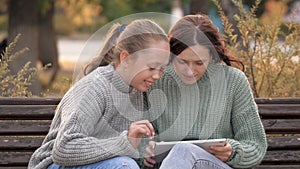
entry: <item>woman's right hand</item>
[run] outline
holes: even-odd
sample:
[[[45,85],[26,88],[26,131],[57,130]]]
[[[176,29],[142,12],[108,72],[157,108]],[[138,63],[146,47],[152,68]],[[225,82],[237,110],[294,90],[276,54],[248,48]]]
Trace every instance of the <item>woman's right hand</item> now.
[[[152,168],[156,162],[156,161],[151,158],[154,157],[154,148],[155,142],[153,141],[149,141],[149,145],[147,147],[145,151],[144,161],[144,165],[148,167],[151,167]]]
[[[137,148],[140,142],[143,135],[145,135],[150,139],[152,139],[154,137],[155,133],[154,129],[151,123],[147,120],[143,120],[139,121],[131,123],[131,124],[128,131],[128,139],[130,143],[131,143],[134,148]]]

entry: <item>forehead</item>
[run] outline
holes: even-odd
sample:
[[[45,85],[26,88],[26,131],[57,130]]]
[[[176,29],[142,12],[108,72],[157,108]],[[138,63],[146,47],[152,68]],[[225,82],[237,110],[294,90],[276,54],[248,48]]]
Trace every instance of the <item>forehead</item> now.
[[[138,57],[133,57],[138,61],[147,64],[151,63],[152,64],[168,64],[169,62],[170,53],[169,44],[166,42],[161,43],[153,44],[149,47],[145,49],[140,50],[132,54],[135,56],[137,56]]]
[[[195,61],[200,60],[204,60],[208,58],[209,56],[210,58],[210,52],[208,48],[204,46],[200,45],[194,45],[196,46],[192,46],[187,48],[178,55],[179,58],[181,59]]]

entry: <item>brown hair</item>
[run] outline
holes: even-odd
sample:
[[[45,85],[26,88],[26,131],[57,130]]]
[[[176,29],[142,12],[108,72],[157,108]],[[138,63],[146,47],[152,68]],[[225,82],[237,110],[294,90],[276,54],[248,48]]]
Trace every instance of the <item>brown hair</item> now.
[[[104,45],[99,55],[95,58],[85,67],[84,71],[84,75],[89,73],[98,67],[110,64],[112,62],[119,62],[119,55],[122,50],[126,50],[130,54],[140,50],[145,49],[152,43],[155,41],[163,41],[168,42],[167,36],[163,29],[157,24],[155,22],[148,19],[140,19],[133,21],[128,25],[121,25],[118,23],[113,25],[109,31],[105,40]]]
[[[212,22],[208,16],[203,14],[196,14],[194,15],[189,15],[185,16],[176,23],[169,32],[169,35],[171,51],[173,55],[171,59],[173,59],[175,54],[177,55],[190,46],[197,45],[202,45],[208,48],[212,55],[212,59],[219,62],[221,60],[227,65],[232,66],[232,61],[241,65],[244,71],[244,66],[242,62],[234,57],[229,55],[225,45],[225,41],[219,33],[218,29],[214,26]]]

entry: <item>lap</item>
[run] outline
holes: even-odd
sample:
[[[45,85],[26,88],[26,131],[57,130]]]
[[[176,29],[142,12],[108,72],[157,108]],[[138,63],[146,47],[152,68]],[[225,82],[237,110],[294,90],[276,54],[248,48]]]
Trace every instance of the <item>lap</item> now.
[[[132,158],[125,156],[119,156],[121,157],[116,157],[101,161],[96,163],[79,166],[70,166],[66,167],[57,165],[58,164],[53,163],[47,168],[50,169],[90,169],[88,168],[97,169],[139,169],[139,168],[136,162]]]
[[[168,168],[172,167],[173,169],[186,168],[190,168],[196,169],[200,168],[213,169],[232,169],[227,164],[223,162],[213,155],[206,151],[200,147],[193,144],[180,143],[175,145],[169,153],[167,157],[163,160],[161,167],[161,169]]]

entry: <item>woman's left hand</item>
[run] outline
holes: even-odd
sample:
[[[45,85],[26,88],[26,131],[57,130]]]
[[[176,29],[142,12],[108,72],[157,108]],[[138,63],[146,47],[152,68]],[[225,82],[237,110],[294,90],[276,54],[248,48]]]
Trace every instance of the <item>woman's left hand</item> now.
[[[224,162],[228,160],[231,155],[233,150],[232,151],[232,147],[227,141],[224,146],[211,146],[207,148],[204,149],[209,152],[218,158],[222,161]]]

